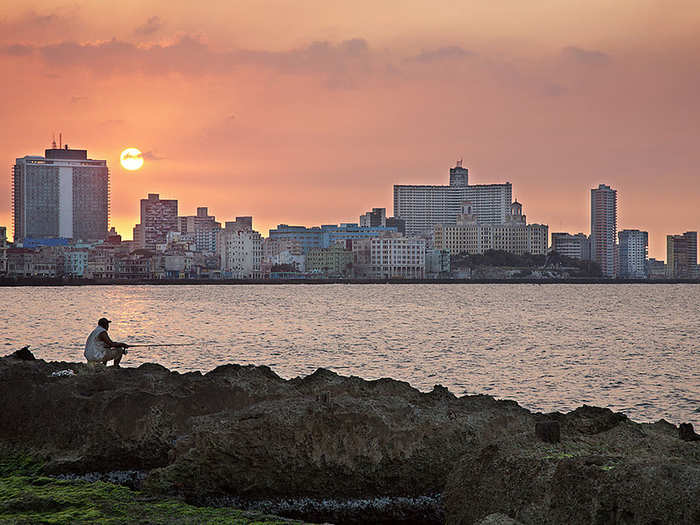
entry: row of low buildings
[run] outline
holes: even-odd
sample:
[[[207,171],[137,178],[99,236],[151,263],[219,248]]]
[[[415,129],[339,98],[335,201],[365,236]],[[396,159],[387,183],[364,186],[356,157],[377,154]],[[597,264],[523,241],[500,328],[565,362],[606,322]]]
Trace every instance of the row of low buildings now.
[[[0,244],[0,273],[14,275],[60,275],[97,278],[190,277],[260,278],[289,274],[311,276],[323,275],[372,278],[445,276],[449,271],[449,257],[459,254],[481,254],[489,250],[502,250],[510,253],[543,255],[553,250],[568,257],[595,261],[607,277],[693,277],[697,275],[697,234],[693,232],[668,237],[667,263],[647,259],[648,233],[638,230],[617,231],[617,191],[603,184],[591,191],[591,235],[552,232],[550,247],[548,225],[527,223],[521,203],[512,200],[511,183],[469,185],[469,171],[459,161],[449,174],[449,185],[394,185],[394,217],[387,217],[385,208],[375,208],[359,217],[359,222],[306,227],[281,224],[270,230],[267,239],[253,229],[251,216],[240,217],[222,224],[202,206],[192,216],[180,216],[176,199],[161,199],[159,194],[150,194],[140,202],[140,222],[133,228],[133,241],[122,242],[115,233],[104,236],[109,220],[109,172],[105,161],[87,158],[87,151],[53,147],[40,156],[18,157],[13,171],[14,245]]]

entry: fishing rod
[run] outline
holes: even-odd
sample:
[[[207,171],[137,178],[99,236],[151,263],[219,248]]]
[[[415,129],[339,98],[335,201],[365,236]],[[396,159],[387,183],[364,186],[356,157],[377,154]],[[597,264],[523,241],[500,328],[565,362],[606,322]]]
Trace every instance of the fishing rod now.
[[[164,344],[131,344],[125,343],[127,344],[127,348],[140,347],[161,347],[184,346],[192,346],[197,344],[199,343],[186,343]]]

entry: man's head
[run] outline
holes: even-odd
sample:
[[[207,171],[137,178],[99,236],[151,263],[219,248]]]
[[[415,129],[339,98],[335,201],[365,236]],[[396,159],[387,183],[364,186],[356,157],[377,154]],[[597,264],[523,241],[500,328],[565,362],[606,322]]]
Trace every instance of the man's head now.
[[[102,327],[106,330],[110,329],[109,328],[109,325],[111,321],[105,318],[100,318],[98,321],[98,325]]]

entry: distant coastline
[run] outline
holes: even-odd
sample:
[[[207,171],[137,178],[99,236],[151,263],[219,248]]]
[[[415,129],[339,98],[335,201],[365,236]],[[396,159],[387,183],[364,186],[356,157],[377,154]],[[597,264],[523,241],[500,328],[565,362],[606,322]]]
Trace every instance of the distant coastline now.
[[[294,285],[298,284],[317,285],[342,284],[541,284],[693,284],[700,285],[700,280],[696,279],[618,279],[590,278],[508,279],[377,279],[221,279],[164,279],[118,280],[39,278],[9,279],[0,279],[0,287],[74,286],[115,285],[246,285]]]

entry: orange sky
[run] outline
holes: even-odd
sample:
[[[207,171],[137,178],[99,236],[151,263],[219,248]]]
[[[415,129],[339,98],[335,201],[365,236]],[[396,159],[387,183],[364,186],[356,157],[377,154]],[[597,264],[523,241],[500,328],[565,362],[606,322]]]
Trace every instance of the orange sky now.
[[[20,2],[0,8],[0,117],[0,150],[8,175],[0,180],[0,224],[11,225],[10,170],[16,156],[42,153],[58,130],[72,147],[87,148],[91,158],[106,158],[111,168],[112,221],[127,239],[138,216],[138,200],[151,191],[180,201],[181,214],[193,214],[197,206],[206,205],[221,220],[249,214],[263,233],[278,223],[309,225],[357,221],[360,213],[381,205],[391,213],[393,183],[447,184],[448,169],[462,156],[473,183],[510,181],[530,220],[549,224],[550,231],[589,232],[589,189],[604,182],[619,190],[619,229],[638,228],[650,231],[650,256],[665,258],[665,234],[699,229],[700,161],[700,12],[694,0],[675,0],[672,8],[662,0],[533,0],[400,2],[255,0],[192,2],[128,0],[117,3]],[[133,174],[118,166],[118,153],[129,145],[150,153],[143,169]]]

